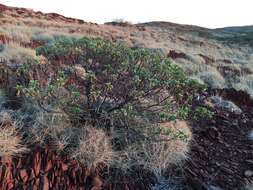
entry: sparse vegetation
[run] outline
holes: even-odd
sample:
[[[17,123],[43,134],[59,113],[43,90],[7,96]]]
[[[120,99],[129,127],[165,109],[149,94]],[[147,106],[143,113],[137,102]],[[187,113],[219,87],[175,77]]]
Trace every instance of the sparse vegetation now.
[[[252,114],[244,111],[249,108],[238,106],[238,110],[231,112],[220,107],[210,96],[209,91],[202,93],[207,87],[216,88],[233,88],[246,91],[253,96],[253,77],[251,37],[252,27],[247,27],[247,32],[240,34],[241,30],[227,32],[196,27],[163,22],[132,24],[119,19],[112,22],[99,25],[52,14],[45,15],[39,12],[14,9],[5,11],[0,17],[0,88],[4,88],[3,93],[0,89],[0,157],[7,157],[8,163],[3,165],[4,178],[13,179],[14,189],[19,189],[28,183],[53,186],[55,182],[65,183],[65,176],[67,186],[80,180],[81,186],[88,183],[94,186],[107,185],[112,189],[140,189],[144,188],[159,189],[164,185],[164,189],[172,189],[169,176],[174,179],[192,175],[209,184],[210,175],[213,176],[211,184],[215,184],[219,178],[230,181],[224,187],[235,187],[244,173],[246,164],[242,166],[241,160],[252,157],[250,150],[244,143],[252,140],[250,124]],[[237,92],[243,96],[242,103],[248,104],[250,98],[241,92]],[[229,165],[238,179],[226,173]],[[216,153],[218,149],[227,156],[225,161]],[[221,172],[211,171],[222,161]],[[230,93],[226,90],[220,95],[225,99]],[[9,158],[25,155],[27,159]],[[235,105],[227,100],[224,105]],[[186,169],[182,166],[188,158]],[[30,165],[23,167],[23,161]],[[140,188],[134,185],[140,181]],[[66,189],[79,189],[74,187],[66,187]],[[194,125],[193,131],[188,124]],[[190,144],[193,151],[190,155]],[[151,188],[154,182],[156,187]],[[233,133],[238,130],[238,134]]]
[[[26,135],[31,141],[43,145],[48,145],[60,154],[67,154],[71,155],[90,169],[94,169],[101,164],[110,168],[117,168],[125,172],[138,169],[144,169],[161,178],[169,166],[180,164],[187,158],[188,144],[192,137],[187,123],[177,121],[176,119],[187,119],[192,112],[191,103],[205,87],[193,80],[188,79],[182,70],[158,53],[145,49],[132,49],[119,44],[114,44],[106,40],[95,38],[85,38],[79,39],[62,37],[56,38],[45,45],[37,49],[37,55],[46,57],[48,64],[43,66],[50,68],[58,65],[61,70],[51,70],[50,80],[45,79],[43,83],[35,78],[30,77],[28,81],[19,83],[16,88],[19,95],[23,95],[37,107],[33,117],[32,125]],[[19,70],[17,76],[27,76],[28,70]],[[33,69],[40,68],[42,64],[34,64]],[[175,120],[171,123],[163,123],[171,120]]]

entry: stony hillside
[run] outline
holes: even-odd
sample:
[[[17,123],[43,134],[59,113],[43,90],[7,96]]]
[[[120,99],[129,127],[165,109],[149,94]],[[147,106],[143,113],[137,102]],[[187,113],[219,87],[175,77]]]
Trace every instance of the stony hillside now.
[[[125,43],[133,47],[146,47],[162,52],[184,68],[190,76],[208,84],[215,88],[234,88],[238,90],[244,90],[253,96],[253,86],[252,82],[253,76],[253,71],[252,26],[224,28],[212,30],[195,26],[181,25],[165,22],[153,22],[134,25],[127,23],[108,23],[100,25],[92,23],[88,23],[81,20],[69,18],[53,13],[45,14],[21,8],[12,8],[1,5],[1,17],[0,40],[3,42],[13,42],[5,51],[12,51],[12,47],[15,47],[16,51],[21,51],[22,47],[33,48],[46,42],[55,36],[64,35],[69,35],[78,37],[83,36],[97,36],[104,37],[116,42]],[[3,51],[0,55],[8,59]],[[28,52],[32,55],[32,50]]]
[[[54,13],[47,14],[23,8],[8,7],[0,4],[0,159],[0,189],[8,190],[19,189],[61,189],[122,190],[148,189],[157,190],[252,190],[253,178],[253,100],[253,26],[212,29],[166,22],[154,22],[135,24],[124,22],[110,22],[103,24],[88,23],[82,20],[67,17]],[[153,122],[159,117],[152,112],[160,109],[171,97],[172,108],[165,107],[166,111],[178,114],[182,121],[157,122],[163,126],[159,137],[164,137],[163,130],[172,129],[177,132],[186,131],[188,136],[182,139],[174,139],[168,144],[146,141],[145,136],[151,132],[157,133],[157,129],[153,129]],[[128,97],[131,89],[139,95],[135,90],[144,86],[147,81],[151,83],[146,86],[161,85],[155,93],[161,93],[156,96],[152,94],[137,101]],[[115,59],[120,59],[126,55],[128,61],[133,57],[138,69],[145,67],[135,78],[130,76],[122,60],[111,66]],[[79,107],[73,107],[76,114],[64,109],[74,102],[80,107],[88,105],[87,112],[96,108],[96,114],[91,112],[92,118],[88,117],[86,112],[79,115]],[[95,100],[92,105],[86,91],[92,91],[86,86],[91,85],[90,78],[94,79],[97,92],[111,92],[100,95],[92,94]],[[51,108],[66,98],[72,98],[68,105],[52,111]],[[86,61],[93,65],[87,68],[95,72],[88,72],[82,63],[86,50],[91,52]],[[98,159],[95,169],[87,167],[87,161],[93,156]],[[166,177],[158,180],[156,174],[161,172],[164,161],[166,166]],[[186,72],[187,76],[199,82],[196,88],[182,73],[180,67]],[[211,87],[194,97],[202,83]],[[15,152],[17,147],[23,152],[23,157],[12,156]],[[121,99],[136,103],[131,107],[126,107]],[[34,104],[34,97],[27,100],[26,94],[39,94]],[[91,120],[101,115],[100,109],[105,116],[97,123]],[[121,163],[126,158],[131,158],[131,167]],[[145,56],[153,60],[158,60],[159,64],[150,66],[151,62]],[[117,112],[114,116],[114,107],[123,112],[124,117]],[[147,112],[139,114],[141,109],[147,107],[151,109]],[[143,123],[152,125],[151,129],[143,129]],[[116,160],[117,168],[107,166]],[[98,40],[89,37],[100,37],[109,41]],[[109,67],[103,68],[100,63],[109,64]],[[70,91],[64,84],[73,85]],[[46,88],[46,92],[39,89],[40,85]],[[49,91],[54,92],[53,96],[47,97]],[[168,93],[178,92],[165,98]],[[168,79],[175,80],[171,83],[166,83]],[[114,123],[120,128],[111,128]],[[22,142],[29,139],[25,147]],[[86,164],[80,164],[78,158],[82,160]],[[126,167],[123,172],[116,169]],[[149,73],[156,71],[158,67],[160,73]],[[141,81],[140,86],[132,86]],[[168,159],[161,156],[167,153]],[[159,65],[165,61],[168,65]],[[55,92],[60,85],[60,92]],[[46,102],[47,107],[40,105]],[[140,115],[135,116],[133,110]],[[11,143],[11,151],[7,148]],[[168,68],[168,74],[163,68]],[[99,75],[93,78],[97,71]],[[130,126],[125,126],[126,120]],[[141,142],[141,148],[136,145]],[[135,66],[127,65],[130,69]],[[171,89],[170,85],[177,84]],[[61,69],[65,73],[58,73]],[[123,151],[124,155],[117,155]],[[182,138],[181,134],[175,134]]]

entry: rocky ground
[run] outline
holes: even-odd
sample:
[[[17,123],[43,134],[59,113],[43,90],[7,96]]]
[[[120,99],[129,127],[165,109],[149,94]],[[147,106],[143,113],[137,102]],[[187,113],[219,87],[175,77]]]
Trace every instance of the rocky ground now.
[[[155,190],[169,190],[173,189],[180,190],[244,190],[245,184],[253,181],[253,141],[250,136],[253,129],[253,108],[249,105],[253,103],[244,93],[244,103],[238,105],[237,109],[241,109],[242,113],[238,113],[228,107],[213,107],[216,113],[215,117],[212,120],[193,123],[192,128],[194,137],[189,158],[187,162],[182,169],[175,169],[175,171],[180,170],[179,174],[176,174],[174,179],[165,180],[158,183],[152,188]],[[75,161],[67,157],[59,157],[53,152],[49,148],[45,150],[34,147],[32,152],[20,158],[16,158],[2,157],[0,163],[0,185],[4,190],[21,189],[52,189],[90,189],[94,190],[105,189],[150,189],[152,178],[140,179],[138,175],[126,177],[116,182],[115,179],[110,179],[105,168],[101,167],[98,171],[91,173],[87,172],[86,168]],[[228,100],[232,100],[236,92],[234,91],[223,94]],[[203,105],[210,99],[210,95],[206,95],[203,100],[195,103]],[[178,176],[181,180],[176,180]]]
[[[225,110],[223,111],[216,109],[217,114],[215,118],[208,122],[197,123],[193,125],[193,131],[195,135],[195,139],[192,144],[192,149],[189,161],[188,160],[186,172],[189,178],[189,182],[193,185],[194,189],[212,189],[224,189],[228,190],[233,189],[243,189],[246,181],[251,182],[253,179],[253,142],[250,136],[253,129],[253,111],[252,106],[246,106],[253,103],[248,102],[248,104],[241,104],[240,106],[243,111],[241,114],[236,114]]]

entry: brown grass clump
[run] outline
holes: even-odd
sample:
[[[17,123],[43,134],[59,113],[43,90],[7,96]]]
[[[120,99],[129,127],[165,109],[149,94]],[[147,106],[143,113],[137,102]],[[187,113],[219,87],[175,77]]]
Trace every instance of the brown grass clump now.
[[[131,145],[121,154],[116,162],[120,165],[121,169],[128,170],[136,166],[142,167],[150,171],[159,179],[163,174],[170,166],[174,165],[178,165],[182,163],[187,157],[187,153],[189,152],[189,143],[192,138],[192,134],[190,129],[186,122],[180,121],[174,122],[162,123],[159,127],[161,127],[163,132],[158,134],[158,135],[135,144]]]
[[[192,133],[190,128],[185,121],[172,121],[174,122],[169,122],[161,124],[161,127],[167,128],[167,129],[171,130],[170,133],[167,138],[168,140],[166,143],[169,148],[168,156],[169,154],[170,156],[170,160],[172,164],[177,164],[186,159],[187,158],[187,154],[189,151],[189,143],[192,139]]]
[[[27,152],[28,150],[24,144],[23,144],[21,139],[19,135],[18,136],[17,126],[16,128],[17,123],[12,121],[12,120],[9,114],[5,112],[1,112],[0,115],[0,156],[16,156],[19,154],[21,154]]]
[[[0,52],[0,57],[4,60],[8,62],[14,63],[16,64],[20,64],[25,63],[29,60],[37,60],[38,58],[36,55],[35,50],[23,47],[16,43],[10,43],[6,45],[3,52]]]
[[[34,124],[30,127],[30,131],[29,134],[30,134],[29,139],[32,143],[37,143],[41,146],[44,147],[45,145],[49,145],[52,149],[57,151],[59,153],[66,153],[71,143],[71,139],[73,136],[75,131],[73,127],[72,127],[68,118],[69,117],[62,113],[48,113],[40,109],[38,109],[33,117],[34,117]]]
[[[109,138],[103,130],[98,129],[90,127],[86,127],[80,132],[79,141],[79,145],[77,149],[74,153],[73,155],[77,160],[86,165],[90,168],[95,168],[100,164],[108,165],[109,166],[112,161],[114,153],[113,152],[111,144]]]

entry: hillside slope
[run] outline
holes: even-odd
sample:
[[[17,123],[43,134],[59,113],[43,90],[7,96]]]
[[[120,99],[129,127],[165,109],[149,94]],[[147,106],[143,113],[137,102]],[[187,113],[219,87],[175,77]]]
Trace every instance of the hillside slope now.
[[[8,7],[0,5],[1,14],[0,17],[0,41],[4,43],[11,42],[12,45],[8,46],[5,51],[10,51],[14,54],[16,53],[11,50],[14,46],[17,52],[22,47],[33,48],[42,44],[59,35],[64,35],[77,37],[84,36],[103,37],[111,40],[115,42],[125,43],[130,46],[135,47],[146,47],[162,52],[184,68],[190,76],[208,84],[214,88],[233,88],[247,91],[249,94],[253,95],[253,67],[252,26],[240,27],[234,27],[210,30],[210,29],[187,25],[182,25],[166,22],[153,22],[133,25],[128,23],[108,23],[99,25],[92,23],[88,23],[78,19],[69,18],[53,13],[45,14],[25,9]],[[0,57],[8,58],[3,50]],[[29,50],[30,55],[33,52]]]
[[[148,172],[134,172],[127,176],[117,174],[118,170],[112,172],[102,165],[97,170],[89,170],[86,166],[79,164],[71,155],[61,157],[57,151],[64,150],[67,140],[76,140],[78,133],[85,132],[84,141],[87,137],[90,146],[96,146],[94,142],[99,141],[99,146],[95,148],[97,152],[89,150],[88,156],[103,152],[103,145],[110,145],[111,141],[115,147],[107,147],[110,160],[115,149],[121,147],[124,142],[143,139],[135,132],[138,131],[138,125],[132,119],[122,132],[116,126],[115,130],[107,130],[113,122],[107,115],[97,127],[96,122],[90,123],[101,130],[79,131],[94,117],[79,115],[79,107],[73,107],[75,114],[67,117],[63,107],[63,114],[57,108],[55,113],[51,115],[51,104],[41,108],[44,94],[39,88],[41,82],[52,93],[53,87],[63,87],[53,100],[45,100],[45,103],[63,101],[57,96],[72,97],[71,95],[80,97],[80,108],[85,109],[85,101],[89,102],[87,111],[93,113],[93,106],[99,106],[95,113],[99,114],[114,105],[112,99],[106,101],[108,93],[100,100],[90,105],[89,86],[93,73],[83,67],[88,63],[94,64],[92,68],[97,72],[104,71],[102,66],[106,63],[105,55],[110,54],[106,72],[98,74],[101,77],[97,87],[106,87],[105,92],[112,90],[112,84],[120,87],[115,92],[117,94],[116,100],[131,94],[128,88],[127,82],[138,83],[138,77],[120,77],[130,73],[124,70],[129,68],[124,66],[123,73],[116,66],[126,63],[124,61],[115,62],[115,72],[121,72],[115,80],[111,64],[119,52],[119,57],[131,56],[135,50],[137,52],[143,47],[159,52],[181,66],[191,78],[197,79],[200,83],[206,83],[214,88],[196,95],[196,99],[190,89],[184,87],[175,95],[168,96],[168,98],[177,97],[181,91],[185,96],[178,96],[179,101],[184,102],[186,98],[194,100],[191,107],[180,107],[178,113],[184,117],[183,123],[191,135],[187,135],[194,138],[187,141],[187,154],[185,150],[183,155],[186,159],[183,165],[169,169],[167,176],[173,177],[153,190],[169,187],[173,189],[225,190],[242,189],[247,182],[251,188],[253,180],[252,163],[253,163],[253,142],[251,138],[253,129],[253,101],[249,98],[253,96],[253,44],[252,43],[253,26],[206,29],[198,26],[181,25],[169,22],[149,22],[150,23],[132,24],[127,22],[109,22],[101,25],[67,17],[54,13],[47,14],[23,8],[8,7],[0,4],[0,129],[5,125],[18,126],[17,128],[30,131],[31,151],[20,158],[5,157],[0,155],[0,190],[3,186],[6,189],[31,187],[38,189],[150,189],[154,182],[153,176],[151,178]],[[167,81],[170,85],[171,77],[160,80],[161,73],[139,72],[145,78],[144,82],[148,81],[157,84],[157,80],[149,80],[158,76],[162,89]],[[26,102],[27,99],[21,96],[22,93],[42,95],[37,103]],[[97,39],[85,38],[79,39],[80,37],[100,37],[114,42],[125,44],[131,48],[117,44],[115,47]],[[87,59],[82,58],[88,50],[92,50],[92,56],[100,51],[99,60],[94,61],[89,56]],[[42,141],[43,144],[49,134],[52,145],[38,148],[36,143]],[[150,99],[145,99],[135,104],[144,103],[144,108],[153,108],[145,104],[152,102]],[[136,54],[140,59],[134,62],[138,67],[145,54]],[[198,115],[189,115],[189,112],[198,110],[201,120],[196,120]],[[127,121],[127,115],[133,108],[129,107],[122,112]],[[19,128],[16,119],[24,120],[25,125]],[[148,60],[147,68],[143,71],[153,70],[149,68],[153,61]],[[163,90],[158,90],[162,95],[154,98],[159,99],[166,95]],[[158,67],[160,70],[170,72],[168,67]],[[134,162],[137,163],[143,154],[135,154],[137,159]],[[83,143],[82,150],[85,150],[87,141]],[[176,79],[182,72],[175,72]],[[71,88],[64,88],[69,81]],[[65,75],[71,75],[67,83]],[[15,139],[10,131],[9,139]],[[103,48],[101,53],[99,48],[106,47],[106,54]],[[181,182],[173,186],[174,180]],[[26,89],[21,83],[29,84]],[[174,112],[176,105],[170,105]],[[111,176],[113,172],[116,173],[115,179]],[[144,119],[137,117],[138,123]],[[116,135],[112,141],[110,134]],[[150,151],[149,143],[144,143]],[[166,87],[166,90],[175,88]],[[37,140],[35,144],[31,139]],[[162,66],[164,61],[159,61]],[[89,134],[97,134],[95,137]],[[228,90],[223,88],[234,88]],[[160,152],[167,152],[162,149]],[[68,38],[58,38],[64,36]],[[160,103],[154,105],[161,106]],[[159,168],[162,164],[158,163]]]

